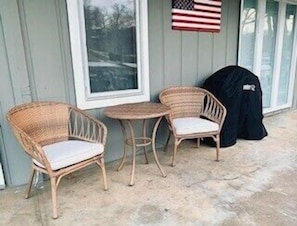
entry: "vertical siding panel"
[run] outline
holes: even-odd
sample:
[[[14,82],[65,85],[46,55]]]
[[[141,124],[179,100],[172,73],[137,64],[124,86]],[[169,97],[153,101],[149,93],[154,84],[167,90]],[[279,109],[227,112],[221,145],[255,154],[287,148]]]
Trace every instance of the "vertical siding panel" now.
[[[172,30],[171,25],[171,0],[163,1],[163,7],[164,41],[164,77],[165,75],[164,82],[164,88],[170,86],[181,85],[181,31]]]
[[[58,31],[60,42],[59,44],[62,62],[63,78],[64,82],[64,86],[66,101],[75,105],[75,95],[74,80],[73,73],[71,56],[71,52],[69,43],[70,37],[68,25],[68,19],[67,14],[64,13],[67,8],[66,5],[66,1],[59,1],[55,0],[55,6],[57,14],[58,27]]]
[[[212,73],[212,69],[213,61],[212,63],[213,57],[213,34],[204,32],[200,32],[199,35],[198,55],[199,60],[198,65],[199,74],[198,77],[198,85],[201,85],[201,81],[205,79],[207,77]]]
[[[58,17],[55,6],[55,1],[24,0],[24,13],[27,31],[28,33],[33,73],[29,76],[33,76],[34,84],[31,84],[32,88],[36,90],[36,95],[35,99],[42,100],[46,99],[55,100],[62,100],[66,101],[64,78],[63,60],[62,58],[60,46],[61,41],[59,36],[58,25]]]
[[[213,59],[212,72],[214,72],[223,67],[226,65],[226,59],[227,53],[226,55],[226,50],[229,51],[226,49],[227,25],[227,20],[228,14],[227,16],[228,10],[229,0],[222,2],[222,8],[221,19],[222,17],[221,24],[221,29],[219,33],[214,33],[214,37],[213,42],[214,40],[213,47]]]
[[[181,84],[183,85],[187,85],[191,86],[195,85],[197,81],[196,80],[198,72],[197,73],[198,63],[198,55],[196,51],[198,47],[197,36],[198,38],[198,33],[196,32],[183,32],[182,35],[182,55],[181,59],[182,71],[182,79]]]
[[[15,185],[26,184],[29,173],[30,173],[31,161],[22,149],[14,136],[6,118],[6,114],[14,105],[31,101],[28,77],[22,38],[20,19],[18,13],[17,1],[7,0],[0,0],[0,71],[1,69],[0,78],[1,76],[0,85],[0,156],[5,174],[5,180],[8,185]]]
[[[240,6],[240,1],[238,0],[237,1],[229,0],[228,11],[227,16],[226,14],[227,27],[226,31],[227,29],[226,42],[227,42],[226,47],[226,64],[228,65],[237,64],[237,53],[238,47],[239,27]],[[233,19],[236,18],[238,19]]]
[[[163,39],[164,41],[163,32],[163,17],[162,15],[163,5],[162,1],[156,0],[149,0],[148,3],[148,8],[149,22],[148,26],[149,32],[148,31],[149,37],[149,47],[150,77],[150,90],[151,100],[158,100],[158,95],[164,86],[164,67],[163,69],[164,61],[164,46]]]

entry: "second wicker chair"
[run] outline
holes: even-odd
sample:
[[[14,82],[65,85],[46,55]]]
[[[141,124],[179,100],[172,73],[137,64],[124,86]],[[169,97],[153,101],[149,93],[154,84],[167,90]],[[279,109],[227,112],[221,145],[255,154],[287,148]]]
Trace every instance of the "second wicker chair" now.
[[[203,88],[195,87],[187,87],[182,86],[178,87],[171,87],[164,90],[160,93],[159,98],[162,104],[169,106],[171,109],[170,115],[166,117],[170,131],[174,138],[174,148],[172,162],[173,167],[176,163],[177,146],[185,139],[197,139],[197,148],[200,144],[200,138],[207,137],[212,137],[216,144],[216,160],[219,161],[220,137],[220,133],[226,114],[226,108],[209,92]],[[170,137],[169,135],[165,148],[167,147]]]

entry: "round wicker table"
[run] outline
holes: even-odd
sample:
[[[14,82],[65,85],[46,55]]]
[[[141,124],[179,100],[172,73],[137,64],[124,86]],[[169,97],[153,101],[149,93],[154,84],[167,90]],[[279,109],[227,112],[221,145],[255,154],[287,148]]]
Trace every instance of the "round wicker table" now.
[[[169,114],[170,108],[160,103],[144,102],[143,103],[127,104],[108,107],[104,109],[104,114],[108,117],[119,120],[123,132],[124,140],[124,151],[122,159],[120,164],[118,168],[118,171],[122,169],[125,161],[127,145],[132,147],[132,166],[129,186],[133,186],[134,184],[136,149],[140,147],[143,147],[146,163],[148,163],[145,147],[151,144],[153,153],[154,159],[158,167],[161,172],[163,177],[167,177],[165,173],[161,167],[157,157],[155,143],[156,135],[158,127],[163,116]],[[136,137],[133,125],[133,121],[137,120],[142,120],[142,136]],[[152,133],[151,137],[147,135],[147,121],[151,119],[157,119],[153,127]]]

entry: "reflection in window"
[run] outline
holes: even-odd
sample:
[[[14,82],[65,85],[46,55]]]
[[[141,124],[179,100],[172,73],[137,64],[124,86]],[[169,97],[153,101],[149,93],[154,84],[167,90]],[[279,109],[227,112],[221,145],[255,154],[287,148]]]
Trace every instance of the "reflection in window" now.
[[[288,102],[288,94],[290,77],[290,73],[292,58],[292,54],[294,35],[295,20],[296,10],[296,6],[294,5],[287,5],[286,10],[286,16],[284,30],[284,37],[282,51],[281,65],[279,85],[278,91],[279,90],[277,101],[278,105],[285,104]]]
[[[84,0],[84,10],[86,37],[90,89],[91,93],[132,89],[138,89],[137,68],[136,28],[135,7],[134,1],[128,0],[107,1],[97,0]]]
[[[240,54],[239,58],[240,60],[239,64],[244,67],[252,71],[253,70],[254,52],[255,40],[256,18],[257,4],[256,0],[246,0],[243,4],[243,9],[241,17],[241,29],[240,40],[241,38],[240,47]]]
[[[272,84],[274,64],[275,49],[276,43],[277,24],[278,20],[278,9],[279,3],[273,0],[267,0],[266,7],[264,23],[263,45],[262,54],[262,60],[260,80],[263,91],[263,107],[270,107],[271,100]]]

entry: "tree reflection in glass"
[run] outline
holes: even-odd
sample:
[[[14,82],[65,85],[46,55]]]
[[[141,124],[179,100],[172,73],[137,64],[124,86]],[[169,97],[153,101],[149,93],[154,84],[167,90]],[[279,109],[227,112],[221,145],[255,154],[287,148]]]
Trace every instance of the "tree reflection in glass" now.
[[[132,89],[138,89],[137,62],[136,29],[135,6],[134,0],[84,0],[84,10],[86,37],[87,52],[90,81],[90,87],[91,93]]]

